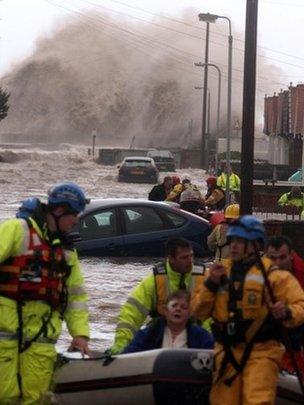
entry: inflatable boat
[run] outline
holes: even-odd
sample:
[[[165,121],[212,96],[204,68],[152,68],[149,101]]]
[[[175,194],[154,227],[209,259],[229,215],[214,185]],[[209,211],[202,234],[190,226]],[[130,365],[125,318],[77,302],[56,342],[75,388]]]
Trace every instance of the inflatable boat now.
[[[152,404],[197,405],[209,405],[208,397],[211,384],[211,378],[213,358],[213,351],[209,350],[189,349],[160,349],[109,357],[96,353],[94,358],[79,360],[66,359],[62,357],[54,376],[54,402],[58,404],[93,404],[148,405]],[[289,375],[280,375],[278,386],[277,405],[288,405],[304,403],[296,377]]]

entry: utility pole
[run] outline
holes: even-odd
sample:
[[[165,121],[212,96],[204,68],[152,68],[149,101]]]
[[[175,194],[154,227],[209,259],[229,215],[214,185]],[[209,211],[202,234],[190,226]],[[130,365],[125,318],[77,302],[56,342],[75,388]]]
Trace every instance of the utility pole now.
[[[245,49],[244,68],[243,103],[242,143],[241,158],[241,200],[240,202],[241,214],[252,214],[253,196],[253,180],[254,158],[254,140],[255,118],[255,103],[256,81],[256,61],[257,39],[258,0],[247,0],[246,13]]]
[[[92,132],[92,155],[94,160],[95,154],[95,150],[96,138],[97,132],[98,131],[94,130]]]
[[[208,144],[208,137],[206,132],[207,116],[207,101],[208,79],[208,73],[209,51],[209,22],[206,22],[206,33],[205,56],[204,75],[203,98],[203,103],[202,126],[202,130],[201,149],[202,147],[201,154],[201,168],[206,168],[208,165],[208,158],[207,154]]]

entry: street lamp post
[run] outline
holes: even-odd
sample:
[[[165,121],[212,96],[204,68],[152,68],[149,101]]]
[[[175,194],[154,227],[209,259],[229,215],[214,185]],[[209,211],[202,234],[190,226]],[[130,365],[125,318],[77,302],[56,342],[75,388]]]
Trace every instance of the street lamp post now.
[[[218,142],[220,126],[220,114],[221,94],[221,72],[220,68],[216,65],[212,63],[208,63],[208,66],[214,67],[217,70],[218,74],[218,91],[217,110],[217,128],[216,133],[217,131],[216,138],[216,155],[215,162],[216,172],[217,174],[218,162]],[[206,65],[205,64],[200,62],[198,63],[194,63],[195,66],[199,67],[203,67]]]
[[[207,13],[199,13],[199,20],[207,23],[207,24],[211,23],[215,23],[217,19],[223,19],[227,20],[229,25],[228,48],[228,77],[227,100],[227,139],[226,162],[227,171],[226,190],[226,205],[230,204],[230,177],[231,167],[230,162],[231,124],[231,106],[232,84],[232,49],[233,41],[231,25],[231,21],[228,17]]]
[[[207,98],[208,98],[206,111],[206,115],[205,124],[202,120],[202,125],[207,125],[206,126],[205,134],[209,136],[210,132],[210,94],[210,90],[211,89],[207,88]],[[204,86],[194,86],[194,89],[197,90],[204,90]],[[202,154],[203,154],[205,150],[204,148],[204,144],[202,144]],[[204,103],[203,105],[203,116],[204,114]],[[207,151],[209,151],[207,144]]]
[[[207,161],[208,159],[206,151],[208,142],[206,130],[206,123],[207,103],[207,99],[208,77],[208,72],[209,50],[209,22],[207,22],[206,25],[206,33],[205,56],[205,63],[204,76],[203,99],[202,124],[201,145],[201,168],[205,168],[208,163]]]

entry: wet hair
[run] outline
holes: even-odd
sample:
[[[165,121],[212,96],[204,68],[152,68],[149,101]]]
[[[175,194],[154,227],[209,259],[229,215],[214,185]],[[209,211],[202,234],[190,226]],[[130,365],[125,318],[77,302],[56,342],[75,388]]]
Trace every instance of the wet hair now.
[[[172,181],[172,180],[171,176],[165,176],[163,180],[163,183],[167,181],[173,182]]]
[[[270,239],[269,240],[266,246],[266,252],[269,247],[271,247],[275,249],[275,250],[279,250],[283,245],[286,245],[291,252],[292,248],[292,242],[289,237],[283,236],[276,236],[278,237],[273,237]]]
[[[188,292],[184,290],[178,290],[170,294],[169,295],[166,301],[167,304],[172,301],[176,299],[183,299],[189,303],[190,303],[190,296],[189,292]]]
[[[172,238],[168,240],[165,247],[166,255],[167,256],[175,257],[177,252],[178,248],[185,249],[192,249],[192,247],[191,243],[187,240],[183,238]]]

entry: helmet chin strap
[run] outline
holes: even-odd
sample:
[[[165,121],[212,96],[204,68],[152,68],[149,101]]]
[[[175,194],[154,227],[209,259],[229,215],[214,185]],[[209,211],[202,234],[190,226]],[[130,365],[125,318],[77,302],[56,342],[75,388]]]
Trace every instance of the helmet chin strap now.
[[[248,248],[250,241],[246,239],[245,240],[245,248],[242,260],[244,261],[248,261],[252,259],[256,256],[256,252],[254,251],[250,252],[249,254],[248,249]]]

